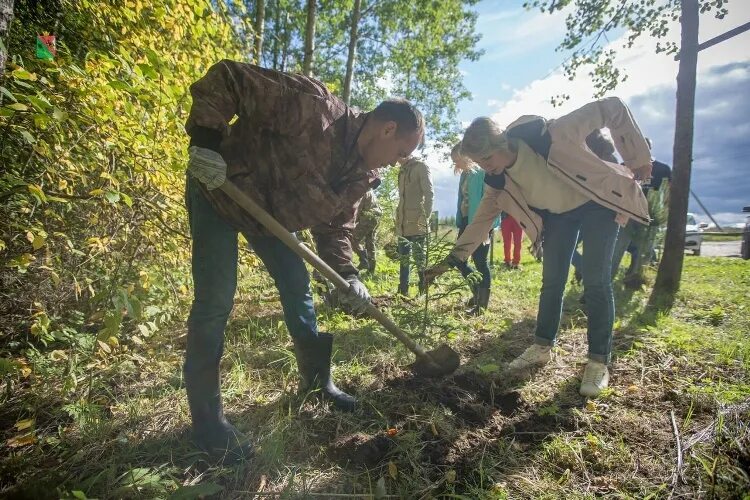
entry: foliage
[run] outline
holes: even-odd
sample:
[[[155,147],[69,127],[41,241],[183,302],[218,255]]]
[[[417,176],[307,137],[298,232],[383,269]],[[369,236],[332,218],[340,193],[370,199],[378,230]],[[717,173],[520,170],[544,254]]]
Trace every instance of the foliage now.
[[[595,97],[601,97],[629,77],[623,70],[615,66],[615,49],[607,48],[605,44],[609,42],[607,34],[621,30],[627,30],[628,34],[623,47],[631,47],[642,34],[647,34],[660,40],[657,44],[657,53],[675,54],[679,49],[674,42],[665,41],[670,28],[670,24],[680,17],[682,0],[528,0],[523,5],[528,9],[538,9],[542,12],[551,13],[570,7],[571,11],[566,18],[567,31],[565,37],[558,47],[557,51],[573,51],[563,65],[566,76],[573,80],[580,69],[593,65],[589,75],[596,90]],[[700,0],[700,13],[713,13],[719,20],[726,16],[728,0]],[[562,102],[568,98],[564,95],[557,95],[552,100],[553,104]]]
[[[127,325],[129,334],[148,335],[173,317],[176,308],[188,298],[189,261],[186,219],[182,201],[186,139],[182,126],[190,105],[188,86],[216,60],[223,57],[241,58],[244,48],[235,35],[223,3],[212,5],[204,0],[169,0],[155,4],[134,0],[125,1],[55,0],[45,3],[19,1],[9,43],[12,65],[2,88],[0,115],[0,161],[5,167],[0,177],[0,279],[3,283],[0,331],[5,345],[15,351],[27,344],[72,345],[77,331],[94,333],[99,341],[91,347],[106,352],[116,349]],[[35,33],[52,29],[58,23],[58,56],[53,62],[33,59]]]
[[[457,104],[471,96],[463,85],[457,64],[462,60],[476,60],[482,54],[475,47],[480,37],[475,33],[476,13],[470,9],[479,0],[421,0],[417,1],[395,0],[364,0],[362,4],[362,16],[359,27],[352,99],[352,104],[368,111],[387,95],[406,97],[416,103],[425,114],[431,138],[444,141],[451,139],[458,127]],[[316,47],[313,74],[339,96],[343,92],[353,0],[324,0],[318,8],[316,28]],[[304,3],[299,0],[275,0],[266,4],[266,38],[261,63],[266,66],[289,71],[301,71],[303,57],[304,32],[306,17]]]

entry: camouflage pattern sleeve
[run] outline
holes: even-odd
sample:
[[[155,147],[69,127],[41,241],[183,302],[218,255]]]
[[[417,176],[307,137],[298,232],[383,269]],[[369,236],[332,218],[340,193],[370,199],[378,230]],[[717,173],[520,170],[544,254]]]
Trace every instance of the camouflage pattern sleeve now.
[[[352,235],[355,225],[355,218],[359,202],[353,206],[345,209],[339,214],[330,223],[318,225],[310,229],[315,239],[318,252],[323,260],[344,278],[353,275],[358,275],[358,271],[352,260]]]

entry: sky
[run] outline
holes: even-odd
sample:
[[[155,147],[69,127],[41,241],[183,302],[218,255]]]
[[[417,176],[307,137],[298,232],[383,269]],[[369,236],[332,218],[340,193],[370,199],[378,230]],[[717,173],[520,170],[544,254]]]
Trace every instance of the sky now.
[[[464,128],[477,116],[492,116],[503,128],[520,115],[532,113],[553,119],[593,100],[593,85],[584,69],[573,82],[563,75],[561,64],[568,55],[555,50],[564,37],[566,11],[551,15],[523,9],[521,0],[484,0],[476,6],[478,13],[477,31],[483,36],[478,46],[486,52],[477,62],[465,61],[459,67],[473,99],[459,103],[459,118]],[[750,204],[750,30],[699,53],[695,121],[695,131],[691,188],[721,225],[745,221],[741,208]],[[618,50],[616,63],[629,77],[607,95],[619,96],[629,105],[643,133],[654,141],[653,156],[671,166],[674,128],[676,77],[679,63],[670,56],[655,53],[656,40],[644,34],[632,48],[622,48],[626,33],[620,31],[609,37],[607,44]],[[425,155],[432,172],[435,189],[435,208],[442,217],[455,213],[457,181],[443,151],[427,151]],[[720,21],[709,14],[701,16],[699,41],[703,42],[750,20],[750,1],[735,0],[728,3],[729,15]],[[562,93],[569,94],[570,98],[563,106],[553,107],[549,98]],[[708,220],[692,196],[689,210],[699,215],[699,220]],[[679,42],[679,26],[676,22],[668,38]]]

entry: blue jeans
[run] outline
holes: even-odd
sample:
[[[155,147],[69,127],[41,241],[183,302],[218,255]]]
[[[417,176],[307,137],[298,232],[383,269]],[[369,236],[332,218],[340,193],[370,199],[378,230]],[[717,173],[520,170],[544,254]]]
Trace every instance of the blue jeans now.
[[[232,309],[237,283],[238,257],[238,232],[218,215],[200,191],[196,180],[188,176],[186,188],[186,200],[192,240],[192,272],[194,283],[194,298],[188,320],[187,348],[184,368],[186,373],[202,373],[207,369],[217,367],[223,353],[225,328]],[[295,254],[278,238],[245,235],[273,279],[279,291],[286,324],[291,336],[296,339],[303,339],[317,336],[317,325],[308,272],[301,258]]]
[[[534,341],[541,345],[554,345],[558,330],[562,312],[563,297],[572,257],[580,230],[583,247],[581,267],[588,320],[588,329],[589,359],[608,364],[611,356],[612,330],[614,318],[614,299],[611,278],[612,257],[619,227],[615,220],[615,212],[592,201],[573,210],[560,214],[545,214],[543,218],[544,225],[543,242],[543,279]]]
[[[399,291],[404,296],[408,296],[410,270],[412,248],[414,252],[414,259],[417,266],[418,278],[418,289],[421,294],[424,290],[424,282],[425,256],[425,249],[426,237],[423,235],[415,236],[398,236],[398,252],[400,256]]]

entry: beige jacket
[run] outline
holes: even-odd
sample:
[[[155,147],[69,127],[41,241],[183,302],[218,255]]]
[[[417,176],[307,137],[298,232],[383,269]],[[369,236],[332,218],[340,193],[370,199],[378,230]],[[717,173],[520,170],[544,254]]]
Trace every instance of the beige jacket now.
[[[398,236],[412,236],[423,235],[428,232],[428,221],[432,212],[433,202],[433,188],[430,171],[427,165],[414,157],[410,157],[400,166],[398,178],[399,199],[396,216],[396,231]]]
[[[612,97],[592,102],[560,118],[546,122],[550,143],[547,163],[552,172],[588,198],[616,212],[616,220],[623,226],[631,219],[643,224],[649,224],[648,202],[629,168],[637,168],[650,163],[650,150],[628,108],[620,98]],[[456,243],[451,255],[464,262],[485,238],[495,217],[504,210],[519,221],[532,242],[531,252],[538,256],[541,248],[542,218],[530,209],[520,190],[509,177],[505,175],[505,185],[501,190],[487,186],[475,218]],[[585,139],[592,131],[605,127],[609,129],[617,149],[627,167],[601,160],[587,147]],[[509,130],[538,117],[523,116],[509,126]]]

